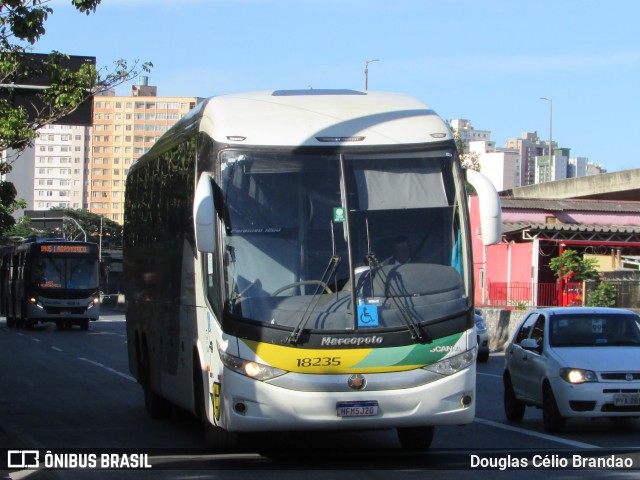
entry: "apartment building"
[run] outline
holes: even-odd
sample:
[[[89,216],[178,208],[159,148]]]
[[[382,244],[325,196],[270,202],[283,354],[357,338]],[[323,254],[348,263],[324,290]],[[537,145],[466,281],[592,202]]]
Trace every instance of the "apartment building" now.
[[[142,83],[132,86],[132,96],[116,96],[112,94],[94,97],[93,124],[91,136],[86,207],[90,212],[102,215],[118,223],[123,223],[125,181],[130,167],[135,160],[150,149],[157,139],[177,121],[192,109],[200,100],[195,97],[156,97],[157,87],[149,86],[143,76]]]
[[[481,173],[487,177],[498,191],[515,188],[520,186],[520,160],[519,151],[512,149],[500,149],[495,147],[495,142],[483,141],[471,141],[469,144],[469,153],[477,155]]]
[[[505,144],[505,148],[519,151],[520,163],[520,173],[519,186],[524,186],[534,184],[536,176],[536,157],[542,156],[548,148],[548,144],[543,143],[538,136],[537,132],[527,132],[522,134],[520,138],[508,138]]]
[[[48,210],[55,207],[80,209],[86,207],[83,200],[85,188],[86,169],[89,161],[88,153],[89,135],[90,128],[82,126],[46,125],[40,129],[34,145],[33,188],[32,204],[28,207],[37,210]]]
[[[29,210],[48,210],[55,207],[87,210],[104,216],[119,223],[123,223],[125,181],[131,164],[151,147],[160,136],[201,100],[195,97],[157,97],[157,87],[148,85],[147,77],[142,77],[141,81],[132,87],[131,96],[117,96],[110,91],[95,97],[93,101],[93,123],[92,127],[57,125],[47,125],[40,129],[32,151],[16,162],[22,168],[7,175],[7,180],[12,181],[18,190],[18,197],[27,200]]]

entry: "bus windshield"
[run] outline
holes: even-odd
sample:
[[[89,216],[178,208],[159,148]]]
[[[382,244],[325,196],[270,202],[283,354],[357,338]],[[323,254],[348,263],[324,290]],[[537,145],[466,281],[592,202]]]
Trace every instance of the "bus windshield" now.
[[[455,152],[446,150],[395,153],[312,155],[272,153],[233,150],[221,152],[221,188],[224,201],[223,258],[224,306],[226,314],[264,324],[295,327],[303,322],[305,328],[315,330],[342,330],[387,328],[432,321],[463,312],[468,308],[467,252],[463,247],[459,184],[454,181]],[[354,308],[354,304],[371,306],[367,311]]]
[[[96,289],[99,283],[98,276],[98,265],[95,259],[85,258],[63,257],[59,256],[53,257],[40,256],[35,261],[34,268],[31,269],[32,275],[31,281],[36,287],[56,289]]]

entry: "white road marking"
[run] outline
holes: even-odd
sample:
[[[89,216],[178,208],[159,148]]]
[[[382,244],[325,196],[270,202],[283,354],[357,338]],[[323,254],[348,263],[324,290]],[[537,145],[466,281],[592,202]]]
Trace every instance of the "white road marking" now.
[[[60,348],[55,346],[51,346],[51,349],[56,351],[58,352],[62,352],[64,351]]]
[[[475,422],[496,428],[534,437],[548,441],[564,444],[570,447],[581,448],[600,448],[599,446],[562,438],[517,427],[482,418],[476,417],[474,421]]]
[[[99,362],[84,358],[85,357],[76,357],[80,360],[101,368],[111,373],[115,374],[135,383],[138,381],[133,377],[127,374],[118,371]]]

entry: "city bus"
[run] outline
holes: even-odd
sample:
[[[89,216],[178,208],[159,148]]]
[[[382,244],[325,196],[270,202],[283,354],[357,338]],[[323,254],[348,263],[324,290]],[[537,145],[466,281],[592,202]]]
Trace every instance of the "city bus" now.
[[[309,89],[222,95],[203,101],[165,133],[131,168],[126,183],[123,251],[129,367],[142,387],[147,412],[156,418],[167,414],[172,404],[192,412],[204,421],[207,445],[223,448],[252,432],[395,429],[402,448],[429,448],[436,425],[470,424],[475,415],[476,342],[474,319],[471,237],[478,234],[469,230],[465,180],[474,186],[481,199],[482,237],[486,245],[501,241],[500,203],[494,186],[480,173],[462,170],[453,135],[445,122],[428,106],[406,95],[366,91]],[[399,244],[411,250],[402,263],[391,259]]]
[[[0,282],[2,294],[2,312],[6,317],[8,327],[21,326],[31,328],[39,322],[55,322],[59,328],[67,328],[78,324],[82,330],[88,330],[90,320],[98,320],[100,314],[99,257],[98,245],[94,243],[45,238],[28,239],[18,246],[3,247],[0,253]]]

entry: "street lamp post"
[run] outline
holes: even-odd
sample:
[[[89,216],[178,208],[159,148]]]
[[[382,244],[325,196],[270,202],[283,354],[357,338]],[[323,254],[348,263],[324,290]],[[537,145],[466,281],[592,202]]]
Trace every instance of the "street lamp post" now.
[[[550,162],[549,166],[551,169],[551,164],[553,160],[552,131],[553,131],[552,127],[553,121],[553,103],[551,98],[544,97],[540,97],[540,99],[544,100],[549,102],[549,158]]]
[[[368,64],[374,62],[379,61],[379,59],[374,59],[370,60],[367,60],[365,63],[365,71],[364,69],[365,77],[365,86],[364,90],[367,91],[368,89]]]
[[[70,221],[75,224],[76,228],[81,231],[84,237],[84,240],[86,243],[87,239],[87,235],[85,231],[75,219],[71,217],[64,216],[63,218],[62,216],[63,221]]]

